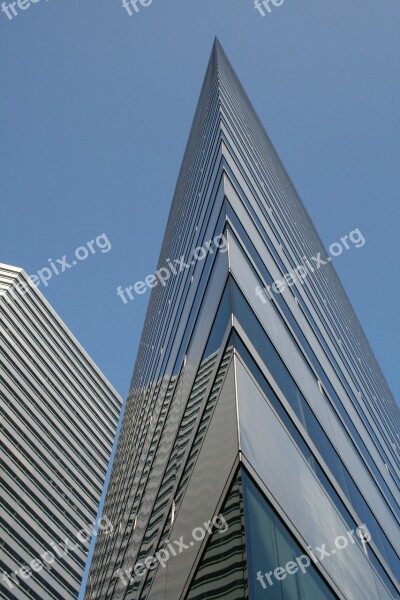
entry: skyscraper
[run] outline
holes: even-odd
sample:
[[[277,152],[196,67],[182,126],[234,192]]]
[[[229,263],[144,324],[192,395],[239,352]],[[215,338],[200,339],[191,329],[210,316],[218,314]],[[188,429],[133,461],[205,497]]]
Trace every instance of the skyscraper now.
[[[0,504],[0,598],[73,600],[78,597],[91,536],[96,532],[100,535],[109,535],[113,526],[104,517],[99,523],[96,518],[122,403],[121,399],[22,269],[0,264],[1,360],[0,395],[1,399]]]
[[[215,41],[176,188],[151,295],[112,472],[105,511],[115,525],[113,534],[97,541],[86,593],[88,599],[184,600],[217,599],[322,600],[389,600],[398,597],[400,586],[399,492],[400,488],[399,411],[347,297],[313,225],[218,41]],[[320,262],[313,270],[311,256]],[[276,281],[286,281],[285,291]],[[296,272],[296,280],[284,276]]]

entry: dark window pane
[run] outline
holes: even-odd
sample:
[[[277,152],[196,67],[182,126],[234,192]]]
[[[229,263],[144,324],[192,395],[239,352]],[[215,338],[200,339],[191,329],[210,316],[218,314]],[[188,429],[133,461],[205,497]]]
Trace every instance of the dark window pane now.
[[[336,600],[335,596],[311,563],[302,571],[299,567],[299,563],[295,560],[305,555],[303,551],[293,538],[286,527],[247,474],[243,471],[243,485],[246,539],[246,547],[248,563],[249,596],[250,600]],[[297,571],[291,567],[292,573],[283,570],[292,562],[297,567]]]

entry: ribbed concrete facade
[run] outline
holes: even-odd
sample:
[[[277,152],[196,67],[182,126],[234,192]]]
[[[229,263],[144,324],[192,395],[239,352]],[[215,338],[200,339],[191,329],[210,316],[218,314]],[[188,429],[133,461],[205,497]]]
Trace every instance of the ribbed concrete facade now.
[[[345,600],[394,600],[400,592],[400,543],[399,526],[400,470],[399,435],[400,413],[331,262],[269,299],[256,293],[312,256],[328,256],[310,219],[219,43],[215,42],[176,189],[157,269],[183,260],[186,266],[152,291],[104,510],[117,525],[114,534],[97,542],[86,594],[87,599],[172,600],[194,599]],[[272,572],[325,543],[331,551],[325,560],[312,559],[305,574],[300,568],[268,583]],[[335,550],[335,541],[352,530],[355,537],[341,550]],[[200,246],[210,249],[202,260],[191,260]],[[227,242],[217,249],[208,243],[219,235]],[[229,527],[217,528],[221,514]]]
[[[0,331],[2,362],[0,382],[1,410],[1,440],[0,511],[1,533],[0,556],[0,598],[71,600],[78,597],[89,544],[81,530],[93,531],[120,412],[122,400],[21,268],[0,264],[0,300],[1,320]]]

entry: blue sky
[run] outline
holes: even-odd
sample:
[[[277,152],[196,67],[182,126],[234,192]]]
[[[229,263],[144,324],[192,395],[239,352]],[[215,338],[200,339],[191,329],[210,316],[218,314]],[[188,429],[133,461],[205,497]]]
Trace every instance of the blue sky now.
[[[0,261],[23,267],[30,274],[65,255],[70,258],[76,248],[105,232],[112,246],[107,253],[97,252],[39,288],[121,395],[126,397],[149,295],[144,294],[125,306],[116,294],[117,285],[127,286],[154,272],[182,156],[215,34],[219,38],[282,159],[326,246],[358,226],[366,239],[365,247],[340,255],[334,263],[395,396],[399,398],[400,378],[396,353],[398,345],[399,274],[397,269],[399,216],[400,84],[398,79],[400,3],[396,0],[354,0],[350,2],[322,0],[287,0],[263,18],[253,7],[253,0],[155,0],[130,18],[119,0],[40,0],[11,20],[0,12],[0,184],[1,206]]]

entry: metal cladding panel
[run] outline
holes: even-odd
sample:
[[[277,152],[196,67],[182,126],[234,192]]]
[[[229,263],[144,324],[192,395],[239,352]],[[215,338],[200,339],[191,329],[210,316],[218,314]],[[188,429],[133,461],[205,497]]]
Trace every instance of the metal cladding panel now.
[[[232,361],[219,397],[188,486],[175,521],[169,535],[170,540],[186,540],[189,547],[179,556],[168,561],[167,569],[158,568],[156,579],[150,591],[149,600],[158,600],[161,596],[167,600],[176,600],[181,598],[197,557],[208,540],[208,535],[200,542],[191,543],[193,539],[192,533],[199,527],[204,529],[204,523],[210,522],[217,513],[217,508],[238,456],[238,431],[233,361]]]

